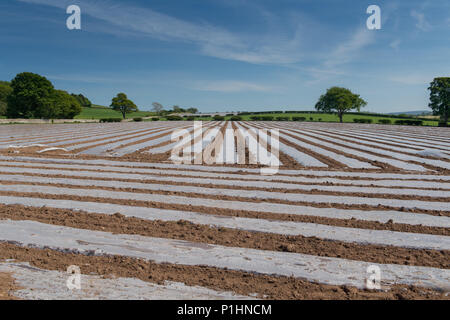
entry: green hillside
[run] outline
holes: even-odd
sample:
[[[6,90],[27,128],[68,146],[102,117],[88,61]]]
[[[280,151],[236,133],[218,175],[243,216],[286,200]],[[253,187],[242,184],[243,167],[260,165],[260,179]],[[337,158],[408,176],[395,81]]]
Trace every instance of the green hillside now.
[[[122,118],[121,113],[113,110],[107,107],[94,105],[90,108],[83,108],[82,112],[74,118],[77,119],[85,119],[92,120],[106,118]],[[144,117],[154,116],[154,113],[147,111],[140,111],[128,114],[127,113],[127,118]]]

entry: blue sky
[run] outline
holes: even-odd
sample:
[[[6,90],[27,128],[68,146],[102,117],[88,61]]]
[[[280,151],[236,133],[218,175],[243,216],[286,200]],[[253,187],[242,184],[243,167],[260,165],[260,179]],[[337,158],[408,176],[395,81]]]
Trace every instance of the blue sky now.
[[[158,101],[168,108],[174,105],[198,108],[202,111],[312,110],[319,96],[328,88],[335,85],[348,87],[368,101],[367,111],[380,112],[427,110],[428,98],[427,86],[435,76],[450,76],[450,0],[409,1],[303,0],[155,0],[148,1],[90,0],[1,0],[0,5],[0,80],[10,80],[19,72],[28,71],[42,74],[51,80],[58,89],[84,94],[97,104],[108,105],[115,94],[123,91],[144,110],[150,109],[152,102]],[[82,13],[82,30],[67,30],[66,25],[66,7],[72,4],[80,5]],[[373,3],[381,7],[382,29],[370,31],[366,28],[366,8]]]

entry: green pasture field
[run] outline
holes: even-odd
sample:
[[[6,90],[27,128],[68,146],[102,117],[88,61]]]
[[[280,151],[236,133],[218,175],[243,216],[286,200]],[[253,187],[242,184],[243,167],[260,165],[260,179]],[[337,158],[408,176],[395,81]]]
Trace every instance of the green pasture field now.
[[[96,120],[106,118],[122,118],[122,114],[109,108],[95,105],[93,107],[87,108],[83,108],[82,112],[77,116],[76,115],[75,119]],[[129,119],[140,117],[149,117],[154,115],[154,113],[147,111],[140,111],[138,112],[130,113],[125,116]]]
[[[339,118],[336,114],[322,113],[279,113],[277,114],[264,114],[240,115],[244,121],[250,121],[251,116],[273,116],[274,118],[279,117],[288,117],[292,120],[292,117],[305,117],[307,121],[320,122],[339,122]],[[347,123],[353,123],[355,119],[373,119],[373,124],[377,124],[380,119],[390,119],[393,125],[397,119],[398,120],[401,118],[396,118],[380,115],[368,115],[348,114],[344,114],[343,121]],[[438,126],[438,120],[423,120],[423,125],[430,126]],[[415,118],[404,118],[407,119],[417,119]],[[232,117],[226,117],[227,120]]]
[[[266,113],[246,115],[239,115],[243,121],[251,121],[251,117],[256,116],[261,117],[268,116],[273,117],[275,122],[277,117],[288,117],[291,122],[293,117],[302,117],[306,118],[305,122],[339,122],[339,118],[336,114],[326,113],[299,113],[285,113],[281,112],[279,113]],[[395,121],[403,119],[416,120],[422,120],[424,126],[438,126],[438,120],[428,119],[417,117],[407,117],[403,118],[395,117],[391,117],[388,115],[346,114],[345,114],[342,120],[346,123],[354,123],[354,119],[372,119],[374,124],[378,124],[380,119],[386,119],[391,120],[391,124],[395,124]],[[196,118],[196,120],[205,121],[210,121],[214,119],[211,117],[203,117],[199,114]],[[224,120],[230,120],[232,116],[226,116]],[[161,118],[162,121],[166,120],[165,118]]]

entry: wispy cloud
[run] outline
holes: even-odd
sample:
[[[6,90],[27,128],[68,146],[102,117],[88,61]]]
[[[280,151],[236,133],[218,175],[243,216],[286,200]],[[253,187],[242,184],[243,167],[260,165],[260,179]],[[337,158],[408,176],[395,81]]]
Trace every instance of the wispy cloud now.
[[[356,31],[351,37],[351,38],[339,45],[337,47],[327,58],[324,64],[328,68],[348,63],[357,57],[362,49],[363,49],[374,41],[374,32],[364,28]]]
[[[165,15],[149,9],[122,4],[110,1],[92,1],[80,0],[75,2],[82,8],[82,13],[107,22],[115,26],[128,29],[165,40],[175,39],[179,41],[207,43],[220,43],[237,45],[239,41],[231,34],[225,31],[206,24],[202,25],[198,25]],[[28,3],[46,5],[61,8],[65,8],[74,2],[70,0],[17,0]]]
[[[426,18],[424,13],[416,11],[417,10],[412,10],[411,13],[411,17],[413,17],[416,21],[416,27],[421,30],[423,31],[427,31],[431,30],[431,26],[428,22]]]
[[[123,34],[124,30],[129,30],[141,35],[148,36],[166,41],[173,41],[191,43],[199,46],[200,52],[205,55],[225,59],[234,60],[258,64],[279,64],[294,63],[300,60],[299,50],[300,46],[300,35],[295,31],[291,39],[279,39],[278,35],[272,35],[268,34],[247,36],[233,33],[221,28],[205,23],[194,23],[166,15],[147,8],[137,7],[127,4],[120,4],[110,1],[94,1],[80,0],[76,2],[82,8],[82,13],[104,21],[116,29],[118,34]],[[22,2],[45,5],[61,8],[65,8],[74,2],[69,0],[17,0]],[[109,34],[115,30],[108,30]]]

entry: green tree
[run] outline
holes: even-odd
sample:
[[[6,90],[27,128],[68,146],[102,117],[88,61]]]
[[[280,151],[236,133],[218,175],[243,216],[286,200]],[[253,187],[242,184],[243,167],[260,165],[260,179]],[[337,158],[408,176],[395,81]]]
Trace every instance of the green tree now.
[[[438,77],[440,78],[435,78],[428,89],[430,92],[430,102],[429,106],[433,111],[434,115],[441,115],[441,123],[447,125],[449,119],[450,113],[450,77]]]
[[[51,82],[44,77],[36,74],[25,72],[17,75],[11,82],[12,91],[9,95],[7,101],[8,102],[6,115],[10,118],[43,118],[48,111],[47,109],[50,105],[50,101],[51,97],[54,92],[54,88]]]
[[[65,119],[72,119],[82,111],[82,107],[78,100],[67,92],[60,90],[55,90],[51,98],[49,109],[48,107],[49,113],[46,118],[52,119],[54,118]]]
[[[82,107],[84,107],[88,108],[92,107],[92,103],[91,102],[88,98],[81,94],[75,95],[77,94],[72,94],[72,95],[79,103]]]
[[[6,115],[7,107],[7,99],[10,94],[11,94],[12,90],[12,89],[9,82],[1,81],[0,82],[0,116],[2,116]]]
[[[155,101],[152,105],[152,108],[154,112],[158,115],[161,115],[164,109],[164,108],[160,103],[156,102]]]
[[[173,113],[182,113],[186,112],[185,109],[182,108],[176,105],[174,106],[173,107]]]
[[[192,114],[196,114],[198,113],[198,109],[196,108],[190,108],[185,111]]]
[[[134,102],[128,99],[127,95],[123,93],[119,93],[116,97],[112,99],[112,102],[110,106],[113,110],[118,111],[122,114],[124,119],[126,119],[126,114],[138,111],[138,109]]]
[[[349,89],[338,87],[333,87],[327,90],[326,94],[322,95],[317,103],[315,107],[317,111],[324,112],[335,112],[339,117],[341,124],[343,121],[343,115],[347,112],[351,110],[356,110],[359,112],[361,108],[367,105],[367,102],[362,99],[359,95],[352,93]]]

